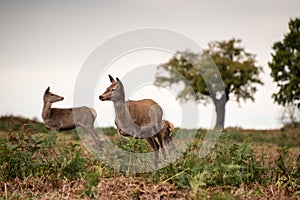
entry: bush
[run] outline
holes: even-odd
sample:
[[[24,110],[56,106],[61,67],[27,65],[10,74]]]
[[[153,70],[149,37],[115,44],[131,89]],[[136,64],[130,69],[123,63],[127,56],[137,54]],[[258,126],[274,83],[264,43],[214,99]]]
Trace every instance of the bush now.
[[[197,141],[191,145],[189,149],[183,155],[181,159],[165,168],[158,171],[159,176],[152,175],[154,182],[168,181],[178,186],[179,188],[184,189],[190,188],[194,190],[202,187],[219,186],[238,186],[242,184],[264,183],[266,171],[268,170],[268,167],[262,165],[261,162],[257,161],[255,157],[255,153],[253,152],[251,143],[239,144],[228,144],[226,141],[227,138],[222,138],[216,145],[212,152],[204,158],[199,158],[198,154],[201,142]]]
[[[276,163],[275,167],[273,171],[275,181],[278,187],[278,190],[283,190],[287,193],[290,194],[296,191],[300,191],[300,153],[298,156],[294,165],[291,165],[292,162],[289,159],[289,158],[288,154],[289,150],[286,146],[278,150],[279,155],[275,163]]]
[[[255,158],[254,153],[252,150],[250,142],[249,143],[239,145],[235,144],[232,145],[218,144],[215,149],[210,156],[200,160],[199,173],[192,177],[195,181],[199,182],[199,184],[207,186],[225,185],[234,186],[238,186],[243,183],[246,184],[250,184],[255,182],[262,183],[264,174],[266,170]]]
[[[85,168],[87,162],[87,158],[81,156],[81,150],[78,145],[73,144],[71,145],[56,145],[57,133],[51,132],[48,134],[35,133],[23,128],[20,131],[8,132],[6,137],[0,139],[0,168],[2,172],[0,176],[0,181],[7,181],[16,178],[23,179],[30,176],[50,176],[54,178],[64,178],[64,177],[73,179],[81,176],[81,173]]]

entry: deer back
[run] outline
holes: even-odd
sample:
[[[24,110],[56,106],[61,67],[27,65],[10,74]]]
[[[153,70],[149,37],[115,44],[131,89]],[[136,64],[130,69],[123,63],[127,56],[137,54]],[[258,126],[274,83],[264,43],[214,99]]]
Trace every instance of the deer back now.
[[[135,124],[141,126],[145,126],[149,124],[154,122],[158,122],[162,120],[162,110],[160,106],[154,101],[150,99],[143,99],[145,100],[134,101],[130,100],[126,102],[130,115]]]

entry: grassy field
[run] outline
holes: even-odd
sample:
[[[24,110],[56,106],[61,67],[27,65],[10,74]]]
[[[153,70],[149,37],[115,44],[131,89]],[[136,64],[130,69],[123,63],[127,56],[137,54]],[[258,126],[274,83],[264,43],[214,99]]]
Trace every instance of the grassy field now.
[[[227,128],[222,134],[211,152],[205,158],[199,158],[199,152],[206,134],[210,134],[205,130],[184,130],[176,129],[175,133],[178,143],[176,147],[180,147],[179,143],[194,134],[195,138],[190,142],[188,147],[176,161],[161,169],[153,172],[134,174],[113,169],[96,159],[82,146],[82,142],[76,131],[60,132],[49,132],[40,122],[19,117],[9,116],[0,117],[0,199],[300,199],[300,129],[293,129],[285,128],[278,130],[245,130],[237,128]],[[145,141],[125,138],[122,148],[127,151],[150,152],[151,150]],[[113,127],[101,129],[114,144],[119,145],[117,132]]]

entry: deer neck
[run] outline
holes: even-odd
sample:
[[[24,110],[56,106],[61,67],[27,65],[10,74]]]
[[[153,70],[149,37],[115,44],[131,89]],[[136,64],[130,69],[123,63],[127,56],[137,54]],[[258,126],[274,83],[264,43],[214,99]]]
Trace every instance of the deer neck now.
[[[138,128],[134,123],[132,119],[130,114],[129,109],[125,100],[125,95],[123,91],[118,97],[118,98],[113,101],[115,110],[115,121],[118,125],[118,128],[122,129],[124,132],[128,133],[137,132]]]
[[[116,97],[113,101],[115,110],[116,117],[120,117],[121,119],[125,117],[127,112],[128,112],[126,107],[125,96],[124,90],[120,91],[118,93],[117,99]]]
[[[123,119],[127,117],[129,113],[128,114],[128,109],[127,109],[125,100],[123,99],[121,100],[119,100],[114,102],[114,106],[115,110],[116,118],[121,119]]]
[[[42,118],[45,119],[49,118],[51,111],[51,103],[49,102],[44,101],[44,104],[42,114]]]

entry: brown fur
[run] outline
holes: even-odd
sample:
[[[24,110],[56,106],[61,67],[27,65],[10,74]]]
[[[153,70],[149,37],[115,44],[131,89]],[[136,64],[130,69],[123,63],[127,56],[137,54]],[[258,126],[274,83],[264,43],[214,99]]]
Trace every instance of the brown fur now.
[[[151,107],[159,105],[156,102],[151,99],[143,99],[145,100],[134,101],[130,100],[126,102],[126,104],[129,110],[130,115],[134,121],[134,123],[140,126],[144,126],[150,123],[151,119],[150,121],[149,111],[151,108]],[[159,112],[158,115],[159,118],[161,118],[161,116],[162,112]]]
[[[167,147],[169,155],[175,148],[175,147],[173,143],[172,138],[174,130],[174,126],[170,121],[166,120],[163,121],[163,126],[162,130],[155,136],[157,137],[162,150],[162,152],[165,158],[166,158],[165,147],[166,149]]]
[[[160,106],[156,102],[151,99],[146,99],[135,101],[130,100],[125,102],[125,95],[123,85],[119,79],[116,81],[109,75],[110,80],[111,84],[102,95],[99,96],[99,99],[103,101],[113,101],[116,115],[115,119],[115,123],[117,127],[120,134],[124,136],[128,136],[133,137],[139,139],[145,138],[155,152],[156,160],[157,162],[158,158],[159,145],[155,139],[156,136],[159,141],[161,148],[163,148],[164,144],[169,144],[169,138],[164,138],[170,132],[167,132],[167,127],[163,127],[162,122],[162,118],[163,112]],[[166,124],[168,122],[163,122]]]
[[[82,128],[93,137],[94,140],[98,141],[98,136],[94,130],[94,122],[97,115],[95,110],[93,108],[89,108],[84,106],[83,107],[69,108],[51,108],[52,103],[63,100],[64,98],[50,92],[50,88],[48,87],[44,94],[43,101],[44,99],[44,105],[42,113],[42,117],[44,121],[45,127],[53,131],[70,130],[76,128],[77,125]]]

